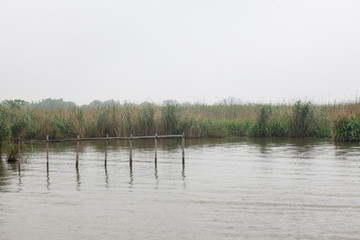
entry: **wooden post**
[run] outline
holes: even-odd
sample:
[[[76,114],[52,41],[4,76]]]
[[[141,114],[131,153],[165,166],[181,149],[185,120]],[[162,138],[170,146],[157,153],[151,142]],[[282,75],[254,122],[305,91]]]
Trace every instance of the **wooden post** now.
[[[185,162],[185,133],[183,133],[182,140],[182,163],[184,166]]]
[[[21,156],[21,140],[22,139],[18,138],[18,162],[20,160]]]
[[[132,166],[132,134],[130,134],[129,142],[129,146],[130,156],[129,155],[130,159],[130,166]]]
[[[76,157],[76,169],[78,169],[79,157],[79,145],[80,135],[77,135],[77,142]]]
[[[107,153],[108,143],[108,139],[109,135],[107,134],[106,134],[105,149],[105,168],[107,165]]]
[[[21,162],[20,164],[21,152],[21,140],[22,139],[18,138],[18,156],[17,160],[18,164],[18,169],[20,175],[20,166]]]
[[[47,171],[49,167],[49,158],[48,154],[49,142],[49,135],[46,135],[46,151],[47,165]]]
[[[157,164],[157,139],[158,135],[159,134],[155,133],[155,164]]]

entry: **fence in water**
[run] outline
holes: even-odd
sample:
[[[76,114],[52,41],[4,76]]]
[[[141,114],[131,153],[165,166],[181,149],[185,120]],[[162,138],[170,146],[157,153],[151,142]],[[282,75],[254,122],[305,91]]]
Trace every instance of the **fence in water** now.
[[[24,142],[34,143],[37,142],[42,142],[46,143],[46,158],[47,170],[49,167],[49,143],[54,142],[67,142],[71,141],[76,142],[76,169],[78,169],[79,163],[79,145],[80,141],[105,141],[105,158],[104,162],[105,168],[107,165],[107,155],[108,141],[113,140],[129,140],[129,162],[132,167],[132,141],[138,139],[154,139],[155,159],[155,164],[157,164],[157,143],[158,139],[167,138],[182,138],[182,164],[185,165],[185,135],[184,133],[181,135],[159,135],[155,134],[155,136],[132,136],[132,134],[128,137],[109,137],[108,133],[106,137],[94,138],[80,138],[80,135],[77,135],[77,138],[64,139],[54,140],[55,139],[50,140],[48,135],[46,136],[46,140],[38,140],[18,139],[18,165],[20,170],[21,147],[21,143]]]

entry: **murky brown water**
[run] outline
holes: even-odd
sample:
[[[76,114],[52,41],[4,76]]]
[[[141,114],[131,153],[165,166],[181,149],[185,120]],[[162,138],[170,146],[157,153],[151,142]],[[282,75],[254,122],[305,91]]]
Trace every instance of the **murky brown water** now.
[[[321,239],[360,239],[360,145],[338,144],[321,140],[255,140],[247,139],[225,140],[187,140],[185,169],[181,163],[181,140],[159,140],[158,165],[154,165],[153,141],[134,141],[133,168],[129,169],[127,142],[110,142],[108,157],[108,167],[104,168],[104,143],[81,143],[79,172],[75,168],[75,143],[50,143],[50,172],[46,171],[45,149],[43,145],[27,146],[27,159],[21,166],[20,176],[15,165],[0,161],[0,239],[133,239]]]

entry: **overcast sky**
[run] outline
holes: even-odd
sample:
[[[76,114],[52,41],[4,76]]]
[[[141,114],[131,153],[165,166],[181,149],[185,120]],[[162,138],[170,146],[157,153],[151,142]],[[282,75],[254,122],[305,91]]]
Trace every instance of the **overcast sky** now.
[[[291,102],[298,99],[326,102],[338,100],[354,100],[360,96],[360,1],[356,0],[199,0],[115,0],[111,1],[103,0],[0,0],[0,99],[23,99],[29,101],[36,101],[46,98],[62,98],[82,105],[96,99],[101,100],[113,99],[138,103],[145,101],[159,102],[169,99],[181,101],[213,103],[230,96],[253,102]]]

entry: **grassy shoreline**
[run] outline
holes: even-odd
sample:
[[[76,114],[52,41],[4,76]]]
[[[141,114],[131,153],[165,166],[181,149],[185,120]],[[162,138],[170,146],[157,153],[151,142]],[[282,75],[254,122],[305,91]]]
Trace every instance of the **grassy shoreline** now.
[[[4,146],[4,142],[19,138],[32,139],[45,139],[48,134],[52,140],[70,137],[75,137],[79,134],[83,137],[102,137],[108,134],[112,136],[144,135],[165,134],[180,134],[184,132],[190,138],[243,136],[254,137],[302,137],[331,138],[335,141],[344,142],[360,142],[360,103],[356,102],[352,103],[325,105],[314,105],[309,102],[303,102],[299,101],[292,105],[281,104],[277,105],[267,104],[223,105],[181,105],[173,104],[159,105],[148,103],[138,104],[120,104],[115,102],[105,105],[79,107],[75,106],[49,109],[38,107],[31,107],[24,105],[22,101],[11,104],[0,104],[0,149],[10,152],[12,147]]]

